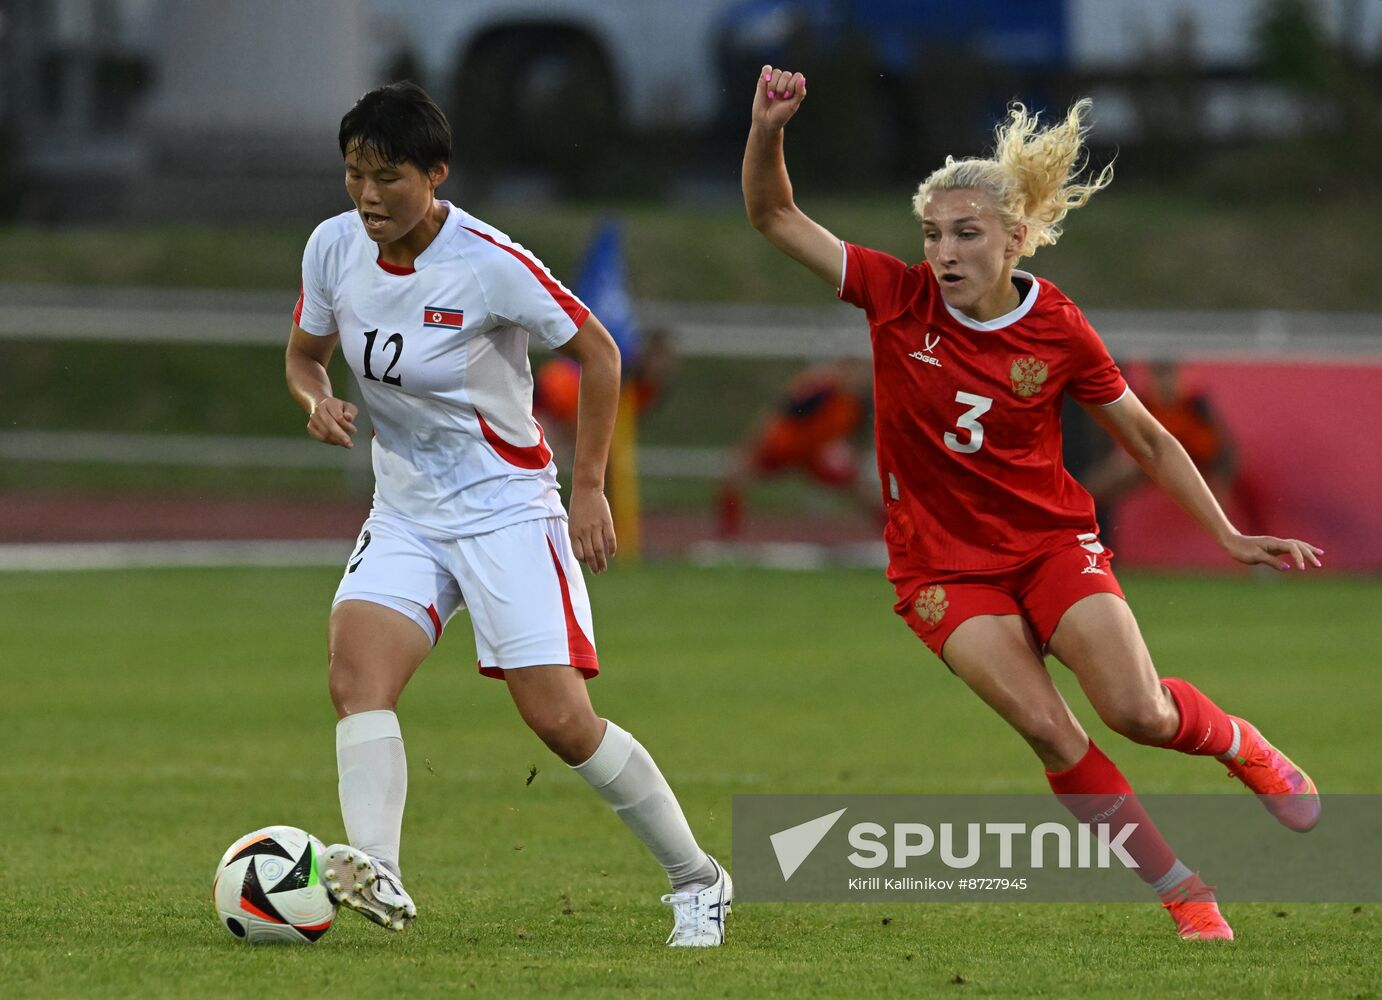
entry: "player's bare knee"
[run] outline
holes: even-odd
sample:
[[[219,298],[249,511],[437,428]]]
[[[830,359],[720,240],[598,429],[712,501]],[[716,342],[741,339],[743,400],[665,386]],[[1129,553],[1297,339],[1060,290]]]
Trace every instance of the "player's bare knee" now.
[[[579,763],[589,758],[598,744],[598,719],[590,712],[582,708],[559,706],[546,706],[536,709],[531,709],[523,713],[524,720],[543,743],[555,754],[567,763]]]
[[[339,716],[343,717],[349,713],[349,708],[356,699],[357,691],[357,686],[353,678],[334,666],[329,670],[328,682],[329,692],[333,704]]]
[[[330,696],[339,716],[365,711],[383,709],[393,710],[396,706],[397,692],[392,691],[387,682],[370,671],[358,660],[347,655],[333,655],[330,662],[328,681]]]
[[[539,709],[531,709],[523,714],[525,721],[536,735],[546,744],[554,749],[572,729],[575,716],[573,711],[558,707],[544,707]]]
[[[355,701],[353,690],[345,686],[339,684],[333,679],[329,684],[330,696],[338,718],[343,718],[351,713],[351,707]]]
[[[1136,743],[1147,745],[1161,745],[1171,738],[1175,731],[1175,721],[1158,701],[1151,699],[1141,699],[1099,709],[1100,718],[1115,732]]]

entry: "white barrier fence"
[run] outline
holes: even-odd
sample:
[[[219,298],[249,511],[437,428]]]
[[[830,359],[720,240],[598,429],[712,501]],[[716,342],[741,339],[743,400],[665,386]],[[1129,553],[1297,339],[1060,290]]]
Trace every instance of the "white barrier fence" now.
[[[194,343],[228,345],[284,345],[294,297],[278,293],[0,284],[0,338],[118,341],[132,343]],[[1184,311],[1092,310],[1087,315],[1116,357],[1319,355],[1376,362],[1382,360],[1382,314],[1290,311]],[[784,358],[806,360],[868,354],[866,326],[861,312],[844,304],[804,307],[642,302],[637,311],[645,326],[671,330],[680,354],[689,357]]]
[[[278,346],[285,344],[293,298],[279,293],[0,284],[0,339],[122,342],[130,344],[193,344]],[[1382,314],[1265,311],[1247,312],[1094,310],[1087,315],[1119,360],[1189,357],[1324,358],[1382,365]],[[838,303],[817,308],[700,304],[640,303],[637,311],[646,327],[668,330],[679,354],[686,357],[769,358],[808,361],[868,353],[867,327],[860,311]],[[326,449],[309,440],[256,436],[139,434],[80,431],[0,430],[0,458],[19,461],[280,468],[351,468],[367,459],[367,450]],[[718,475],[728,458],[724,448],[642,446],[639,463],[644,474],[660,477],[704,478]],[[12,354],[13,363],[22,366],[22,354]]]

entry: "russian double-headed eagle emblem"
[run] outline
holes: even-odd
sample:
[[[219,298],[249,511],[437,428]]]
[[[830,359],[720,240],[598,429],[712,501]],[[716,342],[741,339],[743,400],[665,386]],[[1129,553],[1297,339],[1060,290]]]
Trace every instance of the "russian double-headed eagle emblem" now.
[[[922,589],[915,600],[913,607],[917,615],[928,624],[934,626],[942,620],[949,605],[944,588],[938,585],[933,585]]]
[[[1040,391],[1048,376],[1048,364],[1032,357],[1014,359],[1009,373],[1013,392],[1024,398],[1031,397]]]

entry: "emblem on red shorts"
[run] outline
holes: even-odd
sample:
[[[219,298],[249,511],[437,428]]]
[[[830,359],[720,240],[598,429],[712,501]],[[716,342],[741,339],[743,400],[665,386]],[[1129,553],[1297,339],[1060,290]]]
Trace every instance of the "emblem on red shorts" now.
[[[937,624],[942,620],[949,605],[944,588],[938,585],[933,585],[922,589],[915,600],[913,607],[916,614],[926,623],[933,626]]]
[[[1010,378],[1013,391],[1020,396],[1026,398],[1040,392],[1048,376],[1048,364],[1032,357],[1014,359],[1010,371]]]

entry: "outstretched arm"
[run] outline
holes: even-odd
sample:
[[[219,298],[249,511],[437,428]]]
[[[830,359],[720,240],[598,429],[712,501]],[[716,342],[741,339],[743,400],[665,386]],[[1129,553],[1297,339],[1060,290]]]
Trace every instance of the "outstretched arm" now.
[[[1232,558],[1246,564],[1263,564],[1287,571],[1293,564],[1299,569],[1305,569],[1307,560],[1317,568],[1322,565],[1317,557],[1323,550],[1299,539],[1284,539],[1271,536],[1245,536],[1232,525],[1182,445],[1147,410],[1130,389],[1118,402],[1103,406],[1086,406],[1087,410],[1137,462],[1152,480],[1196,520]]]
[[[796,112],[806,95],[806,81],[802,74],[764,66],[757,79],[752,111],[752,123],[745,151],[741,178],[747,216],[751,224],[777,248],[802,264],[838,290],[843,277],[843,262],[840,242],[834,235],[807,216],[795,205],[785,163],[783,134],[785,125]]]

